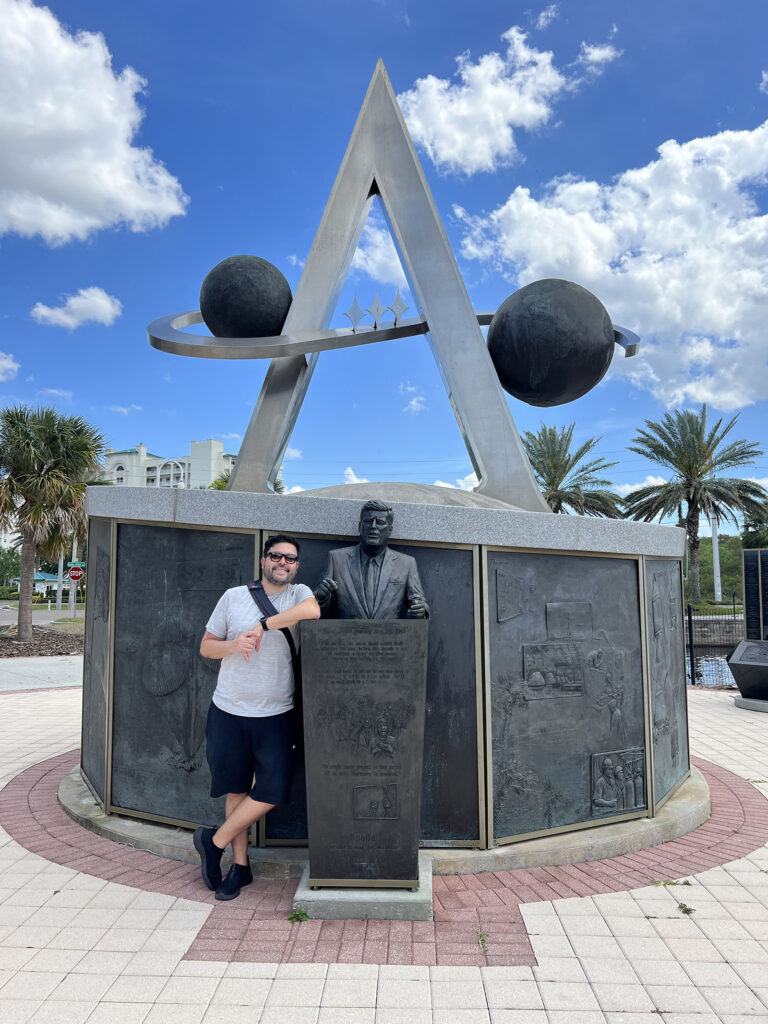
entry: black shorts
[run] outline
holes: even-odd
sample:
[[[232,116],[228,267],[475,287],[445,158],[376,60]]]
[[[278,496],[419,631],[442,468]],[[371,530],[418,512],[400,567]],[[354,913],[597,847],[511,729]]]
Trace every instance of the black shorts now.
[[[211,703],[206,724],[207,757],[211,772],[211,797],[218,797],[228,794],[246,793],[254,800],[271,804],[287,803],[294,766],[294,710],[270,717],[246,717],[229,714]]]

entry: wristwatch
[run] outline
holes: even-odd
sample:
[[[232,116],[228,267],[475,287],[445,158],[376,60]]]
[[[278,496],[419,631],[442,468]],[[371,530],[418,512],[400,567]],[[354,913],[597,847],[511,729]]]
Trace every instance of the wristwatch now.
[[[261,621],[262,627],[264,631],[268,631],[269,629],[268,625],[267,624],[267,617],[265,616]]]

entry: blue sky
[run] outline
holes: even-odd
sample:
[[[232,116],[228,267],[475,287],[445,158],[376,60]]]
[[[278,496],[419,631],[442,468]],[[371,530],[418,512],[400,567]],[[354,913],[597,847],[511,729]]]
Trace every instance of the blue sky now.
[[[712,415],[742,414],[734,436],[761,441],[765,436],[768,383],[765,301],[768,264],[768,10],[763,0],[684,0],[621,5],[607,0],[563,0],[558,4],[365,0],[200,3],[193,0],[69,0],[42,7],[22,0],[0,0],[0,404],[46,402],[94,421],[116,449],[142,442],[167,457],[185,453],[191,439],[219,438],[236,453],[265,374],[266,363],[192,360],[156,352],[146,341],[145,327],[158,316],[197,308],[200,284],[210,268],[229,255],[252,252],[276,264],[295,288],[377,58],[382,56],[411,128],[425,172],[476,309],[494,309],[518,286],[543,277],[568,277],[598,294],[614,320],[642,337],[641,356],[627,361],[618,348],[609,375],[592,393],[569,405],[539,410],[509,399],[519,430],[577,422],[576,439],[601,435],[599,454],[620,463],[610,474],[621,491],[663,472],[624,449],[644,419],[707,401]],[[284,471],[287,486],[309,488],[360,478],[465,483],[472,470],[428,344],[418,338],[322,354],[293,436]],[[373,215],[333,324],[357,293],[361,306],[393,300],[399,272],[381,220]],[[768,455],[749,472],[768,484]]]

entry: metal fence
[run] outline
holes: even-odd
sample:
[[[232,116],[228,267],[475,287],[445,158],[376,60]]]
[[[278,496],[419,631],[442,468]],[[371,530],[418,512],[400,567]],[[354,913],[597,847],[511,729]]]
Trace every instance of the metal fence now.
[[[704,610],[688,604],[686,610],[685,634],[686,644],[686,669],[688,682],[697,685],[735,688],[735,683],[728,667],[726,660],[745,635],[742,609],[735,606]]]

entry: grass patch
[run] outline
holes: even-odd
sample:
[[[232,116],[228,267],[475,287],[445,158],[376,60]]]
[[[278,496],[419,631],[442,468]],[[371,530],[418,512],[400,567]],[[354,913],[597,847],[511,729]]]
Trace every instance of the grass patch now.
[[[288,916],[288,921],[291,923],[298,923],[310,920],[307,911],[302,908],[296,908]]]
[[[83,616],[78,618],[66,618],[55,620],[50,623],[50,627],[58,632],[73,635],[84,636],[85,620]]]

